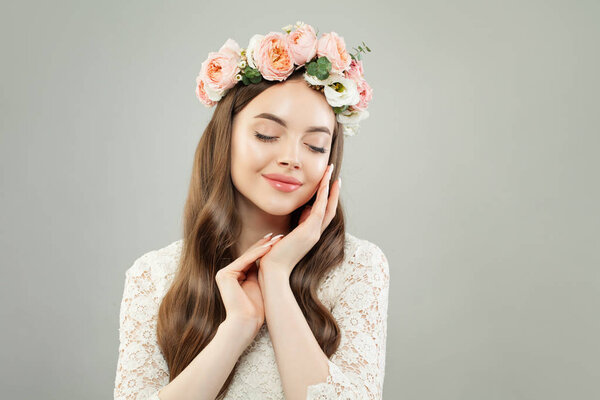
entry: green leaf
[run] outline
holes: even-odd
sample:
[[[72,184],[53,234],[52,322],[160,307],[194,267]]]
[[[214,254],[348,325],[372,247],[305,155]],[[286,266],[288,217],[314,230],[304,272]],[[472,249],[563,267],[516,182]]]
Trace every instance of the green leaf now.
[[[317,69],[317,73],[322,73],[329,72],[331,69],[331,67],[327,68],[329,67],[322,66],[318,66]]]
[[[316,62],[313,62],[309,63],[306,69],[307,73],[314,76],[317,74],[318,67]]]
[[[334,113],[338,114],[343,112],[350,106],[346,105],[342,106],[344,107],[333,107]]]
[[[318,79],[323,80],[327,79],[329,76],[329,71],[325,70],[326,71],[321,70],[318,70],[316,75]]]
[[[317,63],[320,67],[322,65],[325,66],[331,66],[331,63],[326,56],[323,56],[318,58]]]

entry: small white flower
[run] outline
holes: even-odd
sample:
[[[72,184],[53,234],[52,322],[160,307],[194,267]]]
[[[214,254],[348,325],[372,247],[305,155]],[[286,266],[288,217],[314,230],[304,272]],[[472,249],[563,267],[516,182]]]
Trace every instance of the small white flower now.
[[[357,104],[360,100],[360,95],[358,91],[357,86],[354,80],[344,77],[340,74],[335,73],[330,75],[326,81],[327,83],[324,90],[328,103],[334,107],[341,107],[345,105],[351,106]]]
[[[347,109],[343,112],[336,115],[336,120],[343,125],[343,133],[347,136],[353,136],[357,134],[359,130],[359,122],[369,117],[369,112],[366,110],[353,110],[351,111]]]
[[[342,124],[343,128],[343,134],[346,136],[354,136],[358,133],[359,127],[359,125],[357,124]]]
[[[283,30],[289,34],[293,27],[293,25],[289,24],[291,25],[287,25],[283,27],[282,26],[282,30]]]
[[[250,39],[249,44],[246,50],[246,54],[247,62],[250,67],[254,69],[258,69],[257,68],[253,55],[254,50],[258,46],[260,42],[264,37],[264,35],[256,34]]]
[[[368,118],[369,114],[368,110],[349,110],[347,109],[341,113],[337,114],[337,120],[343,124],[357,124],[364,119]]]
[[[245,62],[247,61],[243,60],[239,62],[238,65],[241,69],[245,68],[247,63]]]
[[[237,81],[243,80],[242,79],[242,75],[240,74],[236,74],[236,75],[235,77]]]

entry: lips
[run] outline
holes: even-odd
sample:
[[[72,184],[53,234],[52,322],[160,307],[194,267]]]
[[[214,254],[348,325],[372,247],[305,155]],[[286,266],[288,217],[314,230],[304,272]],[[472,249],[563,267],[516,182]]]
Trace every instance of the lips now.
[[[280,191],[285,192],[290,192],[294,191],[303,185],[300,183],[292,183],[286,182],[276,179],[272,179],[273,173],[268,175],[263,175],[263,178],[274,188]],[[298,181],[294,179],[295,182],[300,182]]]
[[[293,184],[300,185],[303,183],[298,180],[290,176],[281,174],[263,174],[263,176],[272,180],[280,181],[281,182]]]

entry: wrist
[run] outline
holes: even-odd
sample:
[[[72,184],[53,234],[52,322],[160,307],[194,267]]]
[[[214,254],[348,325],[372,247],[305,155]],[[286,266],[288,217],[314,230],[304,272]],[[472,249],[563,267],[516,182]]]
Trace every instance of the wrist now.
[[[262,265],[259,270],[258,277],[260,283],[265,285],[268,284],[274,284],[278,286],[285,284],[289,285],[289,279],[290,275],[286,269],[281,267],[273,267],[265,266],[263,269]]]
[[[234,332],[239,336],[249,338],[247,339],[252,340],[257,333],[260,328],[257,320],[253,319],[249,319],[232,316],[233,317],[227,317],[219,326],[220,330],[222,326],[224,330]]]

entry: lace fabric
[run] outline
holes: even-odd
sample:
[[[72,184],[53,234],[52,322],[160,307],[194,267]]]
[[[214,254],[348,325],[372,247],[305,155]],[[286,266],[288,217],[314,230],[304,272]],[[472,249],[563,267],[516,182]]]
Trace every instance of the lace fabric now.
[[[345,256],[344,262],[328,274],[320,284],[317,295],[324,305],[330,309],[340,328],[342,334],[340,345],[329,361],[329,374],[325,382],[308,386],[306,400],[343,399],[381,399],[384,379],[386,346],[389,281],[389,265],[386,256],[377,245],[346,233]],[[182,249],[182,239],[167,246],[147,253],[138,258],[125,273],[125,285],[120,309],[119,348],[114,390],[114,399],[130,399],[159,400],[160,389],[169,383],[168,367],[157,342],[156,331],[158,308],[173,279]],[[266,322],[253,341],[240,357],[238,367],[224,399],[256,399],[283,400],[284,395]]]

